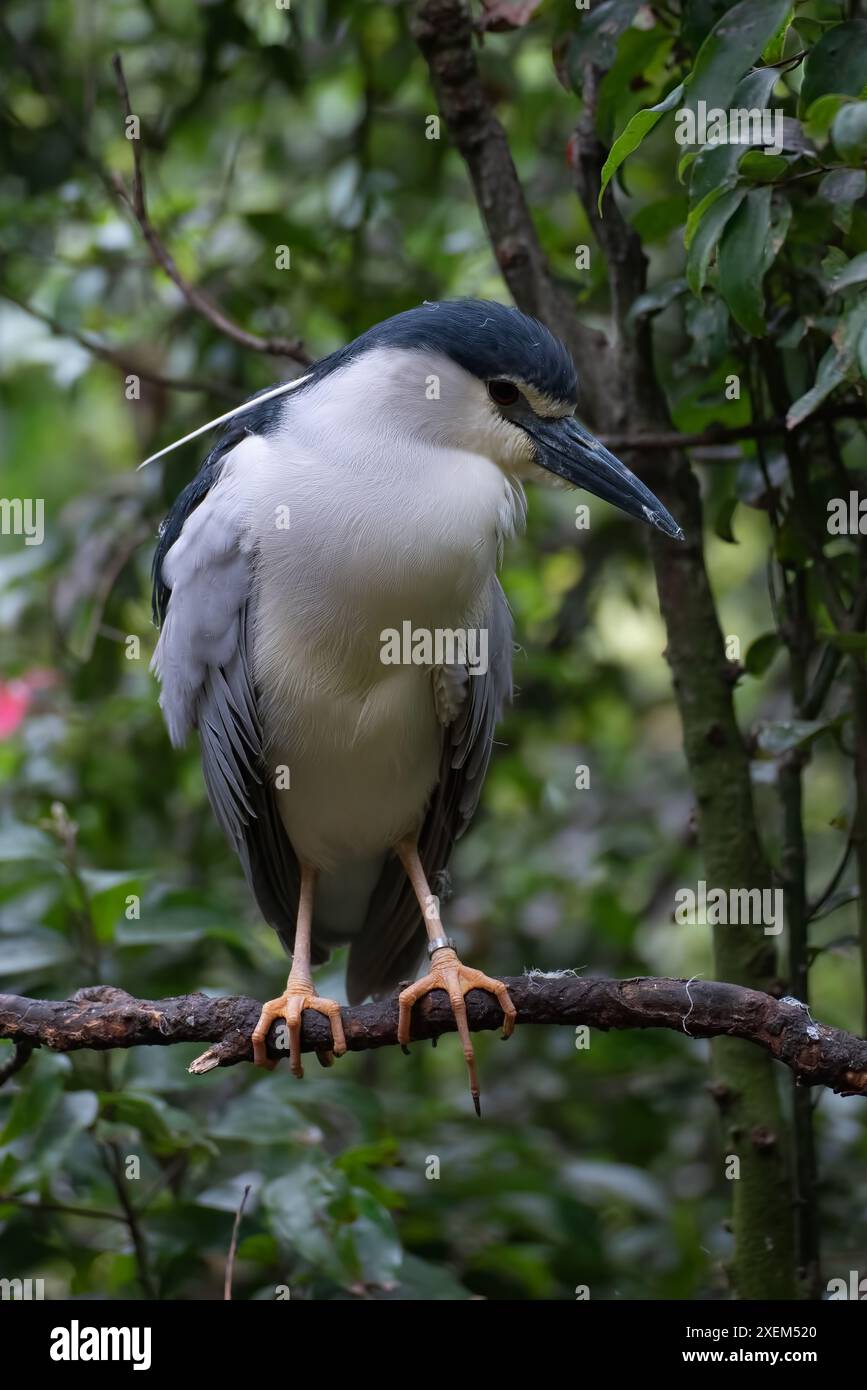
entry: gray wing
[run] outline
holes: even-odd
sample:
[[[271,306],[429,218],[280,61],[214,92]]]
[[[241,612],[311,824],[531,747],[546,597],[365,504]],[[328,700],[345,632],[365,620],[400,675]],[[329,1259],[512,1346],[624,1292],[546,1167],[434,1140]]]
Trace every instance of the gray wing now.
[[[163,685],[160,699],[172,743],[180,747],[194,727],[198,731],[203,772],[210,803],[226,838],[237,854],[264,918],[276,929],[287,948],[292,950],[300,884],[299,864],[278,815],[273,786],[263,770],[261,730],[248,651],[251,563],[240,533],[230,491],[218,477],[183,519],[173,544],[156,558],[155,573],[164,619],[152,666]]]
[[[419,853],[429,881],[446,869],[454,843],[464,833],[476,810],[491,756],[495,727],[512,692],[512,621],[508,604],[498,580],[493,578],[484,623],[488,630],[489,668],[485,675],[471,676],[462,668],[451,670],[450,690],[465,692],[452,722],[444,729],[440,776],[429,803],[419,840]],[[425,947],[426,933],[418,902],[399,860],[391,854],[372,894],[362,932],[351,946],[347,975],[347,994],[351,1005],[370,995],[380,997],[414,976]]]

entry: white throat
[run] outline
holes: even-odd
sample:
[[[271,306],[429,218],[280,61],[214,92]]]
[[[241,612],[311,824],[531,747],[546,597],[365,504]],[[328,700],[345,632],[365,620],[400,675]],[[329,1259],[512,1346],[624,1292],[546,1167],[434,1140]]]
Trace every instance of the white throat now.
[[[441,393],[454,387],[445,358],[438,397],[419,410],[418,387],[430,373],[406,373],[406,352],[379,349],[285,402],[279,428],[264,438],[254,437],[237,448],[229,466],[244,468],[246,493],[251,500],[251,543],[262,559],[256,645],[261,659],[278,668],[284,651],[305,652],[309,670],[316,670],[327,684],[381,680],[379,633],[409,621],[417,628],[467,627],[480,620],[503,543],[524,522],[524,492],[492,459],[448,443],[450,413]],[[459,403],[451,401],[451,420]]]

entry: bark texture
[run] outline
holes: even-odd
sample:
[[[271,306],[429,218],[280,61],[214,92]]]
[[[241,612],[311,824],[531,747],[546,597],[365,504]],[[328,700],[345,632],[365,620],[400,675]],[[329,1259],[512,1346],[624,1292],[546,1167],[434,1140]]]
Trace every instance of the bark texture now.
[[[465,0],[422,0],[417,11],[416,37],[429,66],[442,117],[465,160],[498,263],[519,308],[543,318],[569,345],[584,385],[583,414],[607,435],[671,433],[671,420],[654,365],[651,321],[629,313],[647,283],[647,263],[638,237],[619,211],[611,186],[597,211],[601,170],[607,153],[596,134],[594,114],[600,72],[589,66],[584,72],[583,107],[570,148],[576,189],[607,267],[611,298],[611,336],[604,338],[579,323],[575,295],[553,276],[536,235],[501,123],[487,98],[475,51],[471,17]],[[628,451],[622,456],[654,489],[687,533],[681,546],[652,531],[650,545],[668,641],[667,649],[697,810],[697,827],[708,885],[715,888],[769,888],[773,877],[761,844],[753,805],[748,755],[734,713],[733,689],[738,667],[728,661],[703,554],[702,509],[698,482],[684,452],[655,450],[652,464]],[[726,1151],[740,1157],[740,1181],[733,1183],[734,1284],[741,1298],[792,1298],[796,1296],[792,1181],[779,1094],[768,1057],[727,1037],[715,1045],[716,1097],[724,1120]],[[755,989],[767,989],[776,972],[775,952],[763,930],[722,927],[714,931],[715,970],[723,979]]]
[[[665,978],[582,978],[568,972],[505,978],[521,1025],[587,1026],[600,1029],[666,1028],[692,1039],[726,1036],[746,1040],[759,1057],[764,1053],[786,1065],[805,1086],[823,1085],[843,1094],[867,1096],[867,1041],[815,1022],[801,1002],[719,982]],[[45,1047],[61,1052],[206,1042],[212,1045],[189,1069],[196,1073],[252,1061],[251,1037],[262,1005],[250,997],[212,997],[201,994],[143,1001],[109,985],[80,989],[68,1001],[37,1000],[14,995],[0,995],[0,1036],[30,1048]],[[384,1000],[341,1010],[349,1052],[397,1044],[397,994]],[[456,1030],[451,1006],[445,991],[435,991],[418,1003],[413,1012],[413,1041],[429,1040]],[[467,996],[469,1023],[474,1032],[498,1029],[503,1013],[491,995],[473,990]],[[326,1051],[331,1041],[329,1022],[318,1013],[303,1012],[302,1051]],[[278,1023],[273,1025],[267,1042],[270,1056],[285,1057]],[[750,1140],[765,1153],[770,1140],[765,1125]]]

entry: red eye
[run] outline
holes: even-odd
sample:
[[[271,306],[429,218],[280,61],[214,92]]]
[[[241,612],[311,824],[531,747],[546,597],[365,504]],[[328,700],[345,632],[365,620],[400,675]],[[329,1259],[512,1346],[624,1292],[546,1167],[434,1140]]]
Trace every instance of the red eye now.
[[[508,406],[514,404],[519,398],[519,389],[509,380],[492,380],[487,383],[487,387],[490,398],[497,404],[501,406]]]

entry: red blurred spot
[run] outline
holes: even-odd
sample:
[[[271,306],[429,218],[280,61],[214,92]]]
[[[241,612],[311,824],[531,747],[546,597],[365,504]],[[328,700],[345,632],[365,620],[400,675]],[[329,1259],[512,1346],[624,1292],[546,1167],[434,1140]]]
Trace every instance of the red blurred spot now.
[[[11,737],[21,725],[32,704],[35,693],[50,687],[56,683],[57,675],[53,670],[42,668],[35,668],[23,676],[6,681],[0,680],[0,740]]]
[[[8,738],[14,733],[22,722],[31,703],[31,692],[23,680],[14,680],[10,682],[0,682],[0,739]]]

